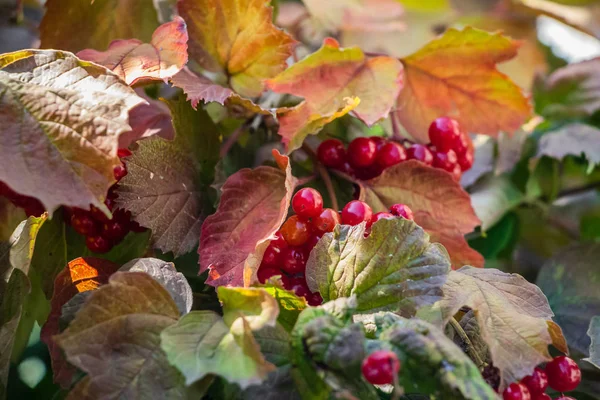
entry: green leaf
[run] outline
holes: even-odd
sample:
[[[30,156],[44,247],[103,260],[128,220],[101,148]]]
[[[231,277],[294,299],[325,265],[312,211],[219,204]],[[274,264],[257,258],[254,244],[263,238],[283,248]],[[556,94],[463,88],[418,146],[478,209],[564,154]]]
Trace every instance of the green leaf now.
[[[218,158],[219,139],[217,129],[208,115],[201,109],[195,110],[182,97],[168,102],[173,118],[176,135],[172,142],[159,137],[139,141],[139,146],[127,160],[128,174],[119,182],[117,205],[130,211],[136,221],[152,230],[152,244],[163,252],[173,251],[176,257],[195,249],[200,233],[200,229],[206,213],[207,197],[207,189],[204,184],[211,182],[214,176],[214,168]]]
[[[484,236],[469,240],[469,245],[483,255],[488,260],[496,259],[506,254],[512,254],[512,250],[518,239],[519,220],[514,212],[509,212],[502,219],[486,232]]]
[[[283,289],[281,287],[269,284],[263,287],[262,288],[273,297],[275,298],[279,305],[279,315],[277,321],[289,332],[292,330],[301,311],[305,309],[307,305],[305,298],[296,296],[293,292]]]
[[[590,170],[600,163],[600,129],[581,123],[572,123],[551,131],[547,132],[540,138],[536,157],[548,156],[555,159],[560,160],[569,155],[577,157],[584,155],[589,163]]]
[[[430,244],[428,235],[412,221],[400,218],[385,219],[373,224],[370,235],[365,239],[365,225],[352,226],[338,225],[333,233],[327,234],[320,240],[311,253],[306,270],[307,281],[311,291],[319,291],[325,301],[355,295],[357,299],[357,312],[366,313],[382,310],[402,310],[406,312],[413,312],[423,306],[431,304],[442,298],[441,290],[450,267],[450,261],[444,248],[438,244]]]
[[[594,316],[590,322],[589,328],[587,333],[591,340],[589,350],[589,358],[584,359],[593,364],[596,368],[600,369],[600,316]]]
[[[185,389],[182,377],[177,370],[169,365],[166,355],[160,348],[160,333],[166,328],[176,323],[180,312],[168,292],[160,284],[144,272],[116,272],[109,278],[109,283],[92,292],[88,300],[68,328],[54,339],[65,351],[68,361],[88,374],[90,379],[88,390],[95,398],[106,399],[118,397],[123,398],[158,398],[185,399]]]
[[[477,216],[481,221],[481,230],[486,231],[492,227],[509,211],[520,204],[524,200],[524,196],[506,176],[494,176],[482,182],[471,189],[471,202]]]

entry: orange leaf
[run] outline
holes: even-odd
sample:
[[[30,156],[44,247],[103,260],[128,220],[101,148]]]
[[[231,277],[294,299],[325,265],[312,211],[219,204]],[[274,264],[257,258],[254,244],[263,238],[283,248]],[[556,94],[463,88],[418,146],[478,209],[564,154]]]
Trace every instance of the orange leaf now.
[[[517,85],[496,69],[496,64],[510,59],[516,56],[519,43],[499,34],[494,34],[468,27],[463,30],[450,29],[442,36],[431,42],[415,53],[403,59],[406,84],[398,99],[396,116],[414,139],[421,142],[428,142],[428,126],[435,118],[445,115],[449,115],[459,120],[463,128],[470,132],[497,136],[500,130],[511,133],[520,127],[530,114],[531,110],[528,100]]]
[[[321,49],[295,64],[268,82],[269,89],[279,93],[288,93],[303,97],[306,100],[294,108],[281,110],[279,119],[280,125],[279,133],[290,152],[299,147],[306,136],[317,132],[327,123],[353,110],[358,117],[369,126],[387,116],[403,84],[402,65],[398,60],[390,57],[378,57],[367,59],[361,50],[356,47],[341,49],[334,39],[326,39]]]
[[[445,171],[427,166],[415,160],[402,163],[385,170],[383,174],[372,180],[361,182],[361,198],[371,206],[374,212],[385,211],[392,205],[396,203],[405,203],[413,210],[415,217],[415,222],[430,234],[432,242],[438,242],[445,246],[451,258],[453,267],[458,268],[467,265],[482,267],[485,260],[480,254],[469,246],[465,239],[464,235],[473,231],[480,223],[471,205],[470,197],[452,177]]]
[[[63,353],[53,340],[53,336],[60,333],[59,321],[62,310],[62,306],[78,293],[96,289],[99,286],[106,283],[111,274],[119,269],[118,265],[106,260],[92,257],[80,257],[69,262],[67,266],[57,275],[54,285],[54,291],[51,302],[51,311],[41,331],[41,340],[48,345],[52,360],[52,368],[54,372],[54,381],[64,387],[69,387],[76,369],[66,362]]]
[[[118,40],[112,41],[105,53],[88,48],[77,53],[78,57],[104,66],[111,70],[121,77],[127,84],[131,85],[139,81],[156,80],[164,80],[174,75],[181,70],[188,60],[187,51],[188,36],[185,23],[181,17],[175,17],[173,21],[159,26],[154,32],[150,43],[144,43],[138,39]]]
[[[260,96],[264,88],[263,81],[276,75],[286,67],[286,59],[291,56],[295,40],[272,23],[272,8],[268,5],[271,0],[182,0],[178,2],[178,12],[187,22],[190,36],[189,49],[191,58],[204,68],[208,70],[225,74],[232,89],[243,96],[252,97]]]

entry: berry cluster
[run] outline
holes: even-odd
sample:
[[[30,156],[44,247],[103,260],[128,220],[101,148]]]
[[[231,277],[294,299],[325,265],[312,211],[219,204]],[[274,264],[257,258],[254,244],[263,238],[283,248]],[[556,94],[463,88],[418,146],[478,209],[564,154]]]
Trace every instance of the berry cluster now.
[[[368,230],[374,222],[384,218],[404,217],[412,220],[412,210],[403,204],[397,204],[391,207],[389,212],[382,212],[373,214],[371,209],[366,203],[356,200],[349,202],[340,213],[330,208],[323,208],[323,200],[321,195],[317,190],[310,188],[303,188],[296,193],[292,199],[292,208],[295,214],[289,217],[276,234],[276,238],[270,242],[263,255],[263,259],[257,273],[259,282],[264,283],[270,278],[277,275],[281,275],[284,288],[293,291],[297,296],[305,297],[309,305],[318,305],[322,303],[322,298],[318,292],[313,293],[309,290],[304,274],[310,252],[325,233],[332,232],[337,224],[357,225],[366,220]]]
[[[559,392],[567,392],[576,389],[581,381],[581,372],[575,361],[565,356],[560,356],[555,358],[546,365],[545,369],[539,368],[535,368],[534,372],[522,379],[520,383],[513,383],[504,390],[503,395],[503,400],[551,400],[551,397],[545,393],[548,386]],[[572,400],[573,398],[563,395],[555,400]]]
[[[336,139],[329,139],[322,142],[319,147],[317,153],[319,161],[326,167],[339,170],[351,176],[366,180],[377,177],[386,169],[407,160],[414,159],[434,167],[442,169],[452,174],[455,179],[459,180],[463,172],[471,168],[473,163],[473,147],[470,138],[460,130],[457,121],[448,117],[440,117],[432,122],[429,128],[430,143],[426,145],[406,141],[405,145],[378,137],[359,137],[350,142],[347,149],[341,141]]]
[[[378,385],[393,384],[398,373],[399,373],[401,364],[395,353],[387,350],[380,350],[372,353],[363,360],[361,368],[363,375],[368,382],[372,384]]]
[[[0,182],[0,196],[6,197],[9,201],[17,207],[23,208],[27,216],[39,216],[43,214],[45,210],[43,206],[40,201],[35,198],[27,196],[22,195],[16,192],[7,186],[4,182]]]
[[[65,208],[65,221],[71,225],[76,232],[86,237],[86,245],[88,249],[95,253],[106,253],[114,246],[120,242],[130,231],[137,232],[142,232],[146,230],[136,222],[131,219],[131,213],[122,209],[115,209],[114,202],[117,196],[114,190],[116,186],[116,183],[109,190],[105,204],[109,210],[114,213],[111,220],[98,208],[91,206],[90,210],[86,210],[79,208]],[[117,182],[127,174],[126,166],[124,163],[114,168],[114,176]],[[120,158],[131,155],[130,151],[126,149],[119,149],[118,154]]]

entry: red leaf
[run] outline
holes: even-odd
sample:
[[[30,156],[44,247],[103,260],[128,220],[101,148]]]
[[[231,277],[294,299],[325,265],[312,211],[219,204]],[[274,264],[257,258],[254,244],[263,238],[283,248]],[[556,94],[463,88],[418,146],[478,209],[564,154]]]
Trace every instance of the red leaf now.
[[[199,250],[200,260],[200,272],[210,271],[207,283],[214,286],[228,285],[237,286],[249,286],[256,278],[256,272],[267,243],[279,228],[286,217],[295,182],[287,158],[275,151],[274,155],[280,165],[285,166],[284,170],[266,166],[261,166],[254,169],[242,169],[228,178],[221,189],[222,193],[220,203],[216,213],[207,218],[202,227]]]
[[[71,387],[72,379],[76,369],[67,362],[62,351],[53,340],[53,336],[60,333],[59,321],[63,305],[78,293],[96,289],[99,286],[106,283],[110,275],[119,269],[118,265],[106,260],[90,257],[80,258],[69,261],[67,266],[57,275],[54,285],[54,291],[51,302],[51,311],[41,331],[41,340],[48,346],[52,361],[52,368],[54,372],[54,382],[59,383],[63,388]]]
[[[135,141],[157,135],[167,140],[171,140],[175,137],[175,133],[172,122],[172,117],[168,107],[164,102],[151,99],[143,94],[138,94],[147,101],[148,104],[140,104],[129,111],[129,123],[132,130],[119,136],[119,148],[126,148],[131,143]]]

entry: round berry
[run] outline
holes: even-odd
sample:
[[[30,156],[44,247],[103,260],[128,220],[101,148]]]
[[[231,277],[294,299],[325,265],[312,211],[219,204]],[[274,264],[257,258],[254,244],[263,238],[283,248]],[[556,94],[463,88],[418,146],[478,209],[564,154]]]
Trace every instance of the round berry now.
[[[311,232],[309,227],[308,222],[301,220],[298,215],[291,215],[286,221],[281,228],[280,231],[283,237],[288,244],[292,246],[300,246],[304,244],[308,241]]]
[[[365,221],[369,221],[372,216],[372,210],[370,206],[364,202],[357,200],[353,200],[346,204],[341,214],[342,223],[348,225],[357,225]]]
[[[406,219],[413,220],[414,220],[414,216],[412,211],[407,205],[403,204],[395,204],[390,207],[390,212],[392,215],[402,217]]]
[[[541,394],[532,394],[532,400],[552,400],[552,399],[549,395],[544,393],[539,393]],[[565,398],[568,399],[572,399],[570,398]]]
[[[437,151],[433,152],[433,166],[444,170],[450,172],[452,172],[457,164],[458,160],[456,154],[452,149],[447,151]]]
[[[292,278],[287,278],[284,282],[284,288],[288,290],[293,291],[297,296],[301,297],[305,297],[311,294],[309,290],[304,277],[294,277]]]
[[[407,158],[412,159],[423,162],[428,165],[432,165],[433,161],[433,156],[431,152],[425,145],[419,144],[413,144],[408,148],[407,153]]]
[[[282,260],[282,249],[278,247],[271,242],[265,251],[263,255],[262,261],[262,265],[269,268],[277,268],[281,266]]]
[[[503,395],[503,400],[531,400],[531,395],[529,391],[525,385],[518,383],[512,383],[504,390]]]
[[[116,220],[110,220],[112,221],[105,222],[102,226],[101,232],[102,236],[111,240],[117,242],[123,239],[127,234],[129,230],[128,225]]]
[[[109,221],[109,218],[105,215],[103,211],[102,211],[98,208],[94,206],[91,206],[90,211],[90,215],[91,215],[93,219],[102,223]]]
[[[457,161],[463,171],[469,170],[472,166],[474,161],[474,158],[472,152],[468,151],[464,153],[461,156],[457,157]]]
[[[543,370],[539,368],[535,368],[534,372],[530,375],[524,377],[521,381],[529,390],[532,395],[544,393],[548,386],[548,378],[546,374]]]
[[[564,356],[554,357],[554,359],[546,365],[545,370],[548,378],[549,386],[553,389],[560,392],[565,392],[574,390],[578,386],[581,381],[581,372],[576,362],[571,358]]]
[[[388,142],[385,138],[378,136],[371,136],[370,139],[374,142],[376,146],[376,150],[378,151]]]
[[[270,244],[279,248],[280,249],[287,247],[287,243],[284,238],[280,231],[277,231],[275,234],[275,239],[271,240]]]
[[[373,215],[369,222],[367,223],[367,227],[369,227],[376,222],[382,219],[392,219],[396,217],[392,214],[388,212],[379,212],[375,214],[373,214]]]
[[[405,149],[400,144],[393,142],[387,142],[378,149],[376,156],[376,161],[378,165],[384,169],[405,161],[407,157]]]
[[[125,148],[121,148],[117,150],[117,156],[120,158],[127,157],[132,155],[132,153],[129,149]]]
[[[456,182],[460,182],[462,175],[462,170],[459,164],[455,164],[454,168],[451,173],[452,177]]]
[[[340,140],[336,139],[329,139],[322,142],[318,147],[317,152],[318,160],[325,166],[331,168],[339,168],[343,165],[346,160],[346,153],[344,145]]]
[[[441,117],[434,120],[429,127],[429,137],[432,144],[442,151],[447,151],[453,149],[454,142],[460,134],[460,129],[457,121],[448,117]]]
[[[316,190],[312,188],[303,188],[294,195],[292,199],[292,208],[297,215],[304,219],[315,217],[319,215],[323,209],[323,200],[321,194]]]
[[[76,232],[82,235],[87,236],[91,236],[95,235],[98,231],[98,227],[95,221],[88,212],[80,212],[76,211],[72,214],[70,222]]]
[[[322,210],[320,214],[316,218],[312,219],[311,224],[315,231],[322,233],[332,232],[334,230],[335,226],[341,223],[341,219],[338,212],[330,208],[327,208]]]
[[[305,271],[307,259],[305,252],[301,248],[293,247],[288,247],[282,251],[282,264],[281,269],[287,273],[291,274],[295,274],[300,273]]]
[[[112,247],[112,243],[107,239],[102,236],[98,235],[96,236],[86,236],[86,245],[88,249],[95,253],[105,253],[109,251]]]
[[[281,270],[277,268],[267,267],[262,264],[261,265],[257,273],[257,276],[260,283],[263,284],[269,279],[274,276],[281,275],[282,275]]]
[[[115,167],[114,166],[113,172],[115,180],[119,181],[127,175],[127,169],[125,165],[123,164],[122,164]]]
[[[375,142],[370,138],[364,137],[360,137],[353,140],[348,147],[348,160],[351,166],[355,168],[362,168],[367,167],[373,164],[375,160],[377,147]]]
[[[369,180],[374,178],[380,175],[383,171],[383,167],[382,167],[376,163],[375,163],[371,165],[370,166],[358,169],[354,171],[354,175],[359,179],[364,180]]]
[[[385,350],[380,350],[372,353],[367,357],[363,361],[361,370],[364,377],[369,383],[377,385],[392,384],[394,383],[394,379],[400,370],[400,362],[395,353]]]
[[[322,236],[318,234],[313,234],[304,246],[306,250],[306,253],[309,254],[316,245],[321,238]]]
[[[473,150],[473,145],[471,140],[469,136],[465,133],[460,132],[462,133],[455,138],[451,148],[456,152],[457,156],[461,156],[467,152]]]
[[[311,293],[307,298],[306,296],[307,301],[310,306],[318,306],[322,304],[323,300],[320,294],[321,293],[315,292],[313,293]]]

